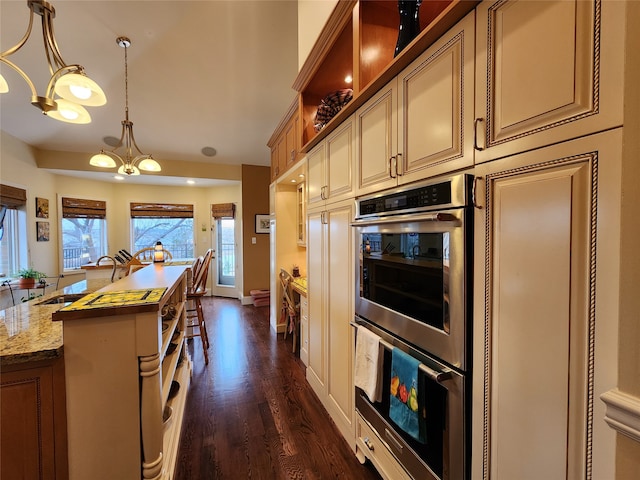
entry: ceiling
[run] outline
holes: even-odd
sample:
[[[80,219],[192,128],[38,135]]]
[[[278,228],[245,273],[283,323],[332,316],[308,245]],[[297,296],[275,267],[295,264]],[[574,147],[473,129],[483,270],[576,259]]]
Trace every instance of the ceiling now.
[[[105,137],[120,137],[125,108],[124,50],[115,43],[118,36],[130,37],[132,44],[128,51],[129,114],[138,147],[164,165],[181,162],[234,165],[246,164],[268,166],[271,160],[267,142],[294,98],[296,93],[291,87],[297,73],[297,2],[290,0],[131,1],[55,0],[54,32],[65,63],[83,65],[88,76],[97,82],[105,92],[108,103],[101,107],[87,107],[93,121],[86,125],[67,124],[44,116],[38,108],[30,105],[31,91],[18,74],[2,63],[0,70],[9,84],[10,92],[0,95],[0,129],[38,149],[87,153],[86,159],[72,167],[62,166],[54,172],[112,181],[115,171],[98,173],[87,162],[100,148],[111,149],[104,141]],[[43,95],[49,78],[42,40],[39,16],[35,15],[31,37],[22,49],[9,58],[32,78],[39,95]],[[0,5],[0,50],[7,50],[22,38],[28,25],[29,11],[26,0],[1,0]],[[142,174],[124,179],[128,182],[164,184],[184,184],[185,177],[162,177]],[[212,146],[217,152],[213,157],[203,155],[201,149]],[[197,180],[199,185],[217,183],[211,178]]]

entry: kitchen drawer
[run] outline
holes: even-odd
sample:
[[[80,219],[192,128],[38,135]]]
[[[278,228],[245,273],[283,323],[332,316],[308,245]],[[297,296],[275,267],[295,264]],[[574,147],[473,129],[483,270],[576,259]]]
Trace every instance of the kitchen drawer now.
[[[384,479],[389,480],[410,480],[411,478],[408,474],[398,462],[382,440],[378,436],[358,412],[356,417],[357,427],[356,433],[357,435],[357,447],[373,464]]]

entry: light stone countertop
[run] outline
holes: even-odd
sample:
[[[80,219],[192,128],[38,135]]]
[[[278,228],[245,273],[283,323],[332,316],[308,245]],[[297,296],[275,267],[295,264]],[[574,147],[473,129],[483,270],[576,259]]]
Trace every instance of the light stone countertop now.
[[[61,294],[87,294],[99,290],[110,283],[109,279],[97,279],[93,280],[84,280],[34,299],[28,302],[21,303],[0,312],[0,366],[50,359],[62,356],[63,338],[62,322],[52,322],[52,314],[65,305],[61,304],[40,305],[40,303]]]

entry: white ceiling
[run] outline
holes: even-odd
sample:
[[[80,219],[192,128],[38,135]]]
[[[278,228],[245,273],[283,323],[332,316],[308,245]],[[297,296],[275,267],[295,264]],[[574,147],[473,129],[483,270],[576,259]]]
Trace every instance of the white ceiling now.
[[[87,125],[72,125],[48,118],[30,103],[31,94],[26,84],[12,69],[2,64],[0,68],[10,87],[9,93],[0,95],[0,129],[39,149],[87,153],[86,171],[90,155],[107,146],[102,139],[107,136],[119,138],[124,117],[124,49],[116,44],[116,37],[127,36],[133,41],[128,51],[129,89],[129,112],[137,142],[143,153],[151,153],[160,164],[181,161],[229,164],[270,165],[270,153],[266,144],[296,94],[291,87],[297,73],[297,2],[292,0],[118,1],[85,0],[81,1],[55,0],[54,30],[61,54],[66,64],[82,64],[88,76],[97,82],[107,94],[108,103],[102,107],[87,107],[93,122]],[[33,33],[26,45],[10,58],[32,78],[39,94],[43,96],[49,76],[42,41],[40,17],[35,15]],[[1,0],[0,5],[0,50],[4,51],[18,42],[26,31],[29,13],[26,0]],[[163,178],[160,184],[184,184],[184,177]],[[200,152],[203,147],[214,147],[218,155],[208,158]],[[128,176],[127,181],[158,182],[143,174],[136,179]],[[110,180],[114,175],[103,175],[94,178]],[[77,170],[76,175],[96,175]]]

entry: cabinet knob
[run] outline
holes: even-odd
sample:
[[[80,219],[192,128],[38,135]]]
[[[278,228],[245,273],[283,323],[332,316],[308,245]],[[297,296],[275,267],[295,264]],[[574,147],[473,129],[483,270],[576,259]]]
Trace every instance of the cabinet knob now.
[[[369,437],[364,437],[363,440],[364,443],[370,451],[374,451],[374,446]]]

